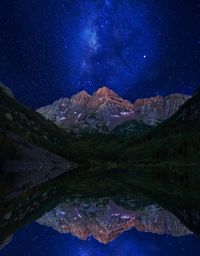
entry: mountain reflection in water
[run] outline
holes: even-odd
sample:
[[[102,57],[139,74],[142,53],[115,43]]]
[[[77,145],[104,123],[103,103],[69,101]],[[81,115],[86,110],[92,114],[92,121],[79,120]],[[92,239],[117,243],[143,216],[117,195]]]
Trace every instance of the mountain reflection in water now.
[[[49,212],[45,213],[41,218],[34,222],[17,231],[14,237],[9,237],[2,247],[2,251],[0,251],[0,255],[61,255],[86,255],[90,256],[97,255],[190,255],[199,255],[200,247],[200,240],[192,234],[192,232],[182,224],[178,218],[168,211],[143,199],[138,198],[120,199],[118,203],[106,198],[96,200],[92,199],[85,200],[79,199],[67,200]]]
[[[96,201],[82,202],[79,200],[65,202],[60,205],[50,212],[46,214],[38,220],[38,223],[51,227],[61,233],[70,233],[76,237],[85,240],[91,236],[100,242],[106,244],[112,241],[125,231],[129,230],[134,227],[139,231],[160,234],[169,234],[173,236],[183,236],[191,233],[173,214],[155,205],[150,204],[150,205],[138,200],[138,198],[134,198],[127,202],[127,206],[134,208],[133,210],[128,210],[118,205],[112,201],[104,199]]]
[[[1,208],[1,222],[0,231],[1,245],[0,256],[10,256],[63,255],[93,256],[104,255],[123,255],[127,256],[138,255],[200,255],[200,239],[198,238],[200,222],[199,197],[197,186],[199,176],[194,171],[195,177],[189,176],[187,171],[178,172],[181,175],[174,175],[174,171],[166,172],[145,172],[145,176],[140,172],[108,170],[92,170],[81,172],[73,172],[31,191],[27,191],[18,198],[4,204]],[[109,179],[113,174],[112,185]],[[124,186],[124,190],[120,190],[121,184]],[[104,189],[99,190],[104,182]],[[103,176],[106,171],[107,176]],[[99,179],[98,174],[103,180]]]

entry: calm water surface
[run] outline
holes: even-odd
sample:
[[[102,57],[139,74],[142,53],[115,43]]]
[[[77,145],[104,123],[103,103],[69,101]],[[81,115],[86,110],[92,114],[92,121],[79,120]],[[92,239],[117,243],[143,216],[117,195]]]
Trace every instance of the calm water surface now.
[[[0,256],[34,256],[38,255],[67,256],[101,256],[114,255],[119,256],[156,255],[200,255],[200,212],[198,186],[198,171],[192,171],[193,176],[186,171],[157,172],[152,175],[149,171],[140,175],[127,171],[106,170],[106,176],[104,176],[105,170],[92,170],[83,173],[81,171],[75,174],[68,174],[45,184],[33,190],[25,192],[1,206],[1,214],[0,233],[1,245]],[[113,176],[112,183],[109,176]]]

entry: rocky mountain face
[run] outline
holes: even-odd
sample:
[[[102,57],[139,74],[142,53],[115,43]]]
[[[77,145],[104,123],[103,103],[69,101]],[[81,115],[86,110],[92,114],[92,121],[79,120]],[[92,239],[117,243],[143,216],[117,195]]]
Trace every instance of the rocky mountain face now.
[[[192,98],[185,103],[177,114],[176,117],[177,120],[188,121],[200,121],[200,89],[198,89],[195,93]]]
[[[139,119],[150,125],[153,125],[163,121],[167,119],[173,115],[190,97],[189,95],[188,95],[176,93],[165,97],[161,96],[157,96],[149,98],[139,99],[134,102],[133,107],[138,116]]]
[[[190,97],[189,95],[179,94],[172,94],[166,97],[159,96],[143,99],[139,99],[132,103],[124,99],[108,88],[104,86],[104,87],[98,89],[93,95],[89,95],[85,90],[69,98],[62,98],[50,105],[38,109],[37,111],[63,128],[70,129],[74,131],[81,131],[96,130],[102,132],[107,132],[126,121],[134,120],[138,120],[150,125],[154,125],[168,118],[176,112],[182,104],[186,102]]]
[[[120,123],[131,118],[133,119],[135,115],[133,110],[133,106],[129,101],[124,100],[111,90],[106,87],[103,87],[98,90],[91,96],[85,90],[71,97],[70,99],[66,98],[61,99],[55,102],[51,105],[38,109],[37,111],[60,126],[66,128],[71,129],[76,131],[89,129],[101,131],[106,131],[110,128],[116,123]]]
[[[100,242],[106,244],[118,237],[122,233],[134,227],[139,231],[146,232],[150,232],[158,234],[169,234],[175,236],[180,236],[192,233],[183,225],[173,214],[154,205],[148,205],[141,209],[135,210],[128,210],[118,205],[110,200],[105,205],[101,200],[97,201],[82,202],[78,201],[65,202],[58,206],[53,210],[47,213],[37,221],[41,224],[51,227],[61,233],[70,233],[80,239],[85,240],[89,237],[92,236]]]

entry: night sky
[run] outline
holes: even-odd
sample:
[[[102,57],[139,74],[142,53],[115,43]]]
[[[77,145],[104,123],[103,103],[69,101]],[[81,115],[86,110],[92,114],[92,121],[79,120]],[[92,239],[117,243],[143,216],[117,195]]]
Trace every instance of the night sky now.
[[[33,108],[39,107],[48,104],[61,97],[69,96],[84,89],[91,93],[101,86],[106,85],[124,97],[132,101],[139,97],[148,97],[158,94],[165,95],[175,92],[182,92],[191,94],[200,84],[200,2],[196,0],[75,0],[1,0],[0,5],[0,80],[12,89],[16,97],[23,102]]]
[[[134,229],[124,233],[119,237],[117,239],[106,245],[101,244],[91,237],[86,241],[80,240],[68,234],[61,234],[51,228],[46,227],[35,223],[31,224],[26,226],[20,230],[15,234],[11,243],[0,252],[0,256],[37,256],[41,255],[46,256],[103,256],[173,256],[196,256],[200,255],[200,246],[199,239],[196,237],[191,235],[182,237],[174,237],[167,235],[155,235],[157,234],[139,232]]]

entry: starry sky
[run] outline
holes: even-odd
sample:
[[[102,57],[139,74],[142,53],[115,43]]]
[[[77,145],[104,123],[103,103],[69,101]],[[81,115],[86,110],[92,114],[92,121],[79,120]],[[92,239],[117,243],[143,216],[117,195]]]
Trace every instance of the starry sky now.
[[[196,256],[200,255],[200,247],[199,238],[192,235],[178,237],[174,237],[167,235],[155,235],[157,234],[139,232],[134,229],[124,233],[119,237],[117,239],[106,245],[101,244],[91,237],[86,241],[80,240],[68,234],[61,234],[51,228],[43,226],[36,223],[32,223],[17,231],[13,238],[12,242],[2,250],[0,250],[0,256],[11,256],[15,255],[26,256],[37,256],[41,255],[56,256],[119,256],[184,256]]]
[[[175,92],[180,92],[192,94],[200,83],[200,35],[199,31],[200,23],[200,2],[196,0],[96,0],[19,0],[1,0],[0,5],[0,80],[12,89],[18,99],[32,108],[36,108],[48,104],[61,97],[68,97],[82,90],[87,90],[90,94],[103,85],[107,85],[123,97],[133,101],[139,97],[147,97],[159,94],[164,95]]]

